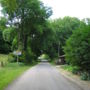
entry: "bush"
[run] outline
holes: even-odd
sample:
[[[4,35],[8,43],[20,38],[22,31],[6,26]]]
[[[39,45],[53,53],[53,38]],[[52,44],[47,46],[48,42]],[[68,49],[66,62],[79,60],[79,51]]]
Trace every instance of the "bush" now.
[[[79,74],[80,70],[80,68],[75,66],[74,66],[72,70],[72,73],[75,74]]]
[[[68,65],[62,65],[62,68],[65,70],[72,72],[73,68],[72,66]]]
[[[8,61],[11,62],[15,62],[16,60],[16,56],[12,53],[11,52],[8,56]]]
[[[66,59],[67,63],[72,64],[70,65],[78,66],[83,70],[87,71],[90,70],[90,27],[88,26],[89,27],[85,27],[85,28],[74,31],[71,37],[67,40],[66,45],[64,48],[64,51],[66,55]]]
[[[78,74],[79,71],[80,73],[80,68],[76,66],[66,65],[62,65],[62,68],[73,73],[74,74]]]
[[[21,56],[19,56],[19,61],[21,62],[25,62],[25,57],[26,53],[24,52],[23,51]]]
[[[10,44],[8,44],[8,43],[4,41],[2,33],[4,32],[0,30],[0,53],[6,54],[10,52],[11,51]]]
[[[35,54],[32,52],[30,48],[28,48],[27,51],[23,51],[22,55],[19,57],[19,61],[22,62],[27,63],[28,64],[33,63],[36,58]]]
[[[81,79],[84,80],[90,80],[90,73],[84,72],[81,74]]]

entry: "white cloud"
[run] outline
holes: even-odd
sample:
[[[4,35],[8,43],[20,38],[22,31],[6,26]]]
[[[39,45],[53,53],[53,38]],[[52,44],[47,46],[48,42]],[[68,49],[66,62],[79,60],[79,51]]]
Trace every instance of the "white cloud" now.
[[[77,17],[81,19],[84,18],[90,17],[90,11],[89,13],[90,5],[90,0],[40,0],[43,1],[45,5],[52,7],[53,12],[53,16],[52,14],[51,18],[55,18],[67,16]]]
[[[44,2],[45,5],[52,7],[53,13],[53,15],[51,17],[52,19],[61,17],[68,16],[77,17],[81,19],[84,18],[90,17],[90,9],[89,11],[90,7],[90,0],[42,0],[40,1]],[[2,9],[0,6],[0,16],[2,16],[1,9]]]

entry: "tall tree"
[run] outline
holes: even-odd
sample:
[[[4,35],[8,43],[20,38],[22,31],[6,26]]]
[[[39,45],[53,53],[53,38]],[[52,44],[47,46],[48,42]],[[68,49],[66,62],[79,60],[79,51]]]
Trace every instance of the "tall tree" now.
[[[65,17],[62,19],[60,18],[50,22],[52,26],[52,28],[55,33],[56,44],[57,48],[57,52],[62,55],[63,54],[64,54],[63,50],[63,46],[64,46],[67,39],[71,36],[73,31],[80,27],[81,23],[81,22],[78,18],[70,17]]]
[[[37,28],[39,25],[43,25],[48,17],[50,16],[52,12],[51,12],[50,8],[45,7],[40,1],[36,0],[11,0],[13,1],[9,0],[1,0],[1,2],[3,9],[4,13],[8,15],[6,16],[8,16],[10,21],[9,22],[14,25],[15,25],[18,30],[18,47],[22,45],[22,49],[26,50],[27,48],[28,35],[29,37],[32,32],[33,35],[35,31],[36,32],[35,30],[37,30]]]

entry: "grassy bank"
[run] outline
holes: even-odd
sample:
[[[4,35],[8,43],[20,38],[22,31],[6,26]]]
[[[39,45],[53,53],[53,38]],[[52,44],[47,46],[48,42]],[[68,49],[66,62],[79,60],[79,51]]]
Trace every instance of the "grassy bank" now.
[[[61,65],[61,68],[68,71],[73,73],[74,74],[79,76],[81,80],[90,81],[90,72],[84,71],[80,69],[80,67],[68,65]]]
[[[2,54],[0,54],[0,61],[7,61],[8,59],[8,55]]]
[[[72,72],[73,71],[75,67],[73,67],[69,65],[61,65],[61,69],[62,68],[65,70]]]
[[[9,64],[2,68],[0,68],[0,90],[2,90],[10,83],[16,78],[22,74],[23,72],[29,68],[30,68],[30,66],[26,66],[22,64],[20,65],[19,65],[16,63],[9,63]]]

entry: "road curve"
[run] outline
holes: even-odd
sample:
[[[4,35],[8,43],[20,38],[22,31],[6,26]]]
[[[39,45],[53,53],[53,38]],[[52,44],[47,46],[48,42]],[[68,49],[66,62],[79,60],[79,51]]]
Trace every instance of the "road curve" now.
[[[8,86],[5,90],[82,90],[79,86],[71,82],[62,76],[58,70],[54,67],[52,66],[48,63],[44,63],[46,62],[42,63],[41,63],[27,71],[19,78],[12,83],[12,84]]]

